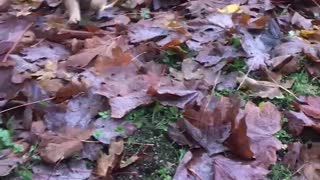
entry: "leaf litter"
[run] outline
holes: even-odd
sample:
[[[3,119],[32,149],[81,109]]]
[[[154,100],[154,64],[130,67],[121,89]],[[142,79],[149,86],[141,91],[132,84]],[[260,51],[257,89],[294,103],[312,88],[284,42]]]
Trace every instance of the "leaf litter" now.
[[[119,178],[122,173],[128,177],[147,179],[152,176],[161,179],[201,179],[205,180],[220,179],[265,179],[275,173],[272,167],[279,164],[286,166],[292,173],[289,178],[304,179],[319,179],[318,145],[320,126],[319,68],[319,25],[318,20],[319,8],[318,1],[273,1],[235,0],[149,1],[145,0],[120,2],[113,7],[94,15],[85,11],[86,19],[77,24],[67,24],[60,1],[14,2],[4,0],[0,5],[0,152],[0,177],[13,178],[20,174],[31,174],[29,179],[93,179],[97,177],[106,179]],[[153,133],[168,135],[175,144],[167,144],[179,154],[180,162],[166,162],[165,166],[174,169],[159,168],[165,162],[157,155],[150,153],[149,149],[161,150],[154,139],[144,139],[149,143],[135,142],[136,152],[130,154],[130,140],[150,128]],[[158,167],[144,172],[139,171],[146,158],[151,158]],[[152,113],[145,117],[136,110],[153,107]],[[283,142],[283,138],[290,135],[296,139]],[[160,113],[167,116],[161,120],[155,116]],[[177,107],[180,111],[172,111],[169,107]],[[166,107],[168,112],[162,113],[161,107]],[[271,179],[286,179],[273,175]]]

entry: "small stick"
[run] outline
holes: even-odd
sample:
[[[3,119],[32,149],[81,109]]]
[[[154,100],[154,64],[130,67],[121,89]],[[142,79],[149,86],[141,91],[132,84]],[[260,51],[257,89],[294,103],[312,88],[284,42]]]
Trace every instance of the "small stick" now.
[[[154,146],[154,144],[151,144],[139,143],[125,142],[127,144],[139,145],[144,146]]]
[[[32,23],[28,24],[27,26],[22,32],[18,38],[14,43],[7,53],[5,55],[2,61],[2,62],[6,62],[9,56],[14,50],[19,43],[23,37],[26,31],[28,31],[28,29],[34,24]]]
[[[320,7],[319,3],[314,0],[312,0],[313,3],[320,8]]]
[[[1,115],[3,113],[6,112],[19,108],[35,104],[42,102],[49,101],[54,99],[54,97],[50,97],[52,98],[48,98],[41,100],[27,103],[12,107],[1,111],[0,112]]]

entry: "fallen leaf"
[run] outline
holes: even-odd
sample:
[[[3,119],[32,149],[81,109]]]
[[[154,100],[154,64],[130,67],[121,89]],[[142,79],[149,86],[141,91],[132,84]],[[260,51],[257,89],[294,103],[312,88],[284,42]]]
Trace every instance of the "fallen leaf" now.
[[[40,134],[41,141],[39,150],[41,158],[48,163],[52,163],[53,164],[59,161],[67,158],[71,156],[75,153],[81,151],[83,147],[82,141],[87,139],[91,136],[92,132],[92,130],[86,130],[67,128],[69,129],[65,129],[65,132],[59,133],[49,133],[49,132],[42,134]]]
[[[192,102],[194,101],[201,100],[202,96],[201,92],[194,90],[187,90],[187,88],[180,82],[173,80],[165,78],[163,78],[159,80],[158,84],[152,87],[148,90],[148,94],[158,100],[159,100],[162,105],[169,106],[174,106],[180,108],[184,108],[187,104]]]
[[[284,157],[283,161],[286,166],[291,170],[295,170],[296,169],[298,164],[297,163],[299,160],[300,156],[300,152],[303,145],[299,142],[294,142],[293,144],[289,144],[288,147],[288,151]]]
[[[11,157],[13,158],[9,158],[1,159],[0,162],[0,175],[1,177],[9,175],[13,169],[14,170],[21,162],[22,164],[22,159],[18,158],[17,158]]]
[[[231,17],[233,17],[229,14],[212,14],[207,16],[207,20],[211,23],[215,25],[218,25],[219,27],[226,28],[231,28],[235,25],[234,24]]]
[[[283,96],[283,95],[279,87],[279,85],[272,82],[266,81],[258,81],[251,78],[247,77],[242,73],[237,77],[238,82],[241,83],[242,83],[242,87],[248,88],[248,89],[253,92],[249,95],[254,96],[258,96],[264,98],[268,98],[272,99],[276,97],[280,97]]]
[[[306,96],[306,101],[307,105],[302,104],[299,106],[302,112],[304,112],[306,115],[316,119],[320,119],[320,97],[316,96],[308,96],[307,98]]]
[[[238,49],[228,46],[224,46],[217,44],[213,44],[215,45],[209,45],[203,48],[199,53],[196,58],[196,61],[207,66],[217,65],[220,61],[240,57],[245,55],[237,50]]]
[[[121,170],[123,168],[125,168],[140,160],[144,157],[144,154],[139,153],[137,154],[136,154],[132,156],[125,161],[124,162],[122,161],[120,165]]]
[[[96,172],[97,175],[101,177],[110,178],[111,176],[112,171],[116,170],[120,168],[120,163],[122,158],[124,147],[124,141],[122,140],[118,140],[120,141],[112,141],[109,146],[109,153],[108,155],[104,154],[101,154],[97,161]]]
[[[76,84],[72,82],[70,82],[64,86],[59,88],[56,92],[55,97],[53,100],[53,102],[57,103],[61,103],[72,98],[73,97],[79,95],[81,93],[85,93],[87,89],[86,88],[84,84]]]
[[[29,61],[30,62],[34,62],[40,60],[61,60],[65,58],[70,54],[63,45],[62,45],[48,41],[44,41],[34,47],[31,47],[23,49],[21,53],[23,58]]]
[[[247,32],[245,32],[241,43],[242,47],[247,54],[248,58],[249,58],[247,62],[246,62],[251,70],[257,70],[263,67],[265,67],[269,64],[270,56],[268,53],[269,50],[268,49],[265,43],[263,43],[261,39],[257,37],[258,38],[255,38],[250,34]]]
[[[317,47],[302,39],[297,37],[291,39],[287,42],[280,44],[279,45],[275,47],[274,52],[273,52],[275,56],[289,55],[293,55],[293,56],[297,55],[301,53],[304,53],[309,55],[309,57],[313,57],[315,59],[319,59],[317,58],[318,56]]]
[[[295,12],[291,20],[291,23],[298,26],[299,28],[308,29],[312,28],[312,22],[311,22],[312,20],[311,19],[307,19],[301,15],[297,12]]]
[[[196,148],[200,146],[194,141],[192,137],[186,133],[187,131],[186,126],[183,120],[179,120],[175,123],[173,123],[169,125],[168,130],[168,134],[171,139],[176,143],[180,145],[188,145],[189,147]]]
[[[187,131],[198,144],[205,148],[210,156],[225,151],[226,147],[223,146],[223,142],[230,136],[231,130],[231,121],[236,118],[239,110],[240,105],[238,100],[232,98],[222,97],[220,100],[216,98],[210,99],[206,99],[202,103],[198,110],[190,105],[186,107],[183,114]]]
[[[177,180],[196,179],[213,179],[214,175],[214,170],[212,160],[209,156],[209,155],[205,153],[200,150],[195,150],[197,151],[188,151],[184,156],[176,170],[173,180]]]
[[[66,163],[60,163],[55,166],[50,166],[46,164],[37,164],[32,167],[32,179],[36,180],[51,179],[73,179],[84,180],[89,178],[92,172],[92,169],[90,169],[86,166],[86,162],[84,160],[80,160],[72,159],[72,160]]]
[[[311,117],[306,116],[306,114],[300,111],[301,112],[290,111],[286,111],[285,113],[285,117],[288,118],[289,122],[288,123],[288,127],[291,133],[295,135],[300,135],[304,129],[306,127],[310,127],[316,131],[316,132],[320,133],[320,125],[317,119],[315,119]]]
[[[44,118],[46,126],[49,130],[58,130],[66,126],[69,127],[76,127],[87,128],[91,122],[98,113],[99,111],[103,110],[103,106],[106,105],[105,100],[98,95],[94,95],[90,93],[89,94],[78,96],[73,98],[66,103],[68,104],[59,104],[52,108],[48,109],[45,113]],[[70,92],[66,93],[69,94]]]
[[[153,101],[151,97],[147,96],[147,91],[144,92],[142,91],[139,92],[131,93],[126,96],[122,97],[115,97],[110,99],[109,101],[111,108],[111,117],[116,118],[121,118],[123,117],[129,112],[137,107],[141,106],[142,105],[147,105],[152,103]]]
[[[94,132],[99,134],[100,135],[95,135],[95,138],[99,141],[104,144],[109,144],[113,139],[114,141],[117,137],[121,137],[126,138],[133,134],[137,129],[137,128],[132,122],[121,120],[123,119],[112,119],[110,118],[108,119],[98,118],[94,124],[95,128],[95,130]],[[118,131],[117,128],[119,128],[120,126],[123,130],[122,131]]]
[[[153,38],[162,37],[163,37],[169,34],[168,30],[158,27],[154,27],[147,25],[138,24],[130,27],[129,28],[129,35],[128,33],[131,42],[134,43],[136,43],[153,39]]]
[[[12,83],[11,80],[13,73],[13,68],[11,67],[6,68],[2,67],[0,67],[1,78],[0,79],[0,107],[1,107],[6,104],[7,101],[15,97],[19,91],[20,87],[20,85],[18,84]]]
[[[228,5],[221,9],[218,9],[218,12],[225,14],[240,13],[243,11],[241,10],[239,4],[231,4],[229,5]]]
[[[93,161],[97,160],[101,152],[102,152],[103,146],[100,144],[88,142],[89,143],[84,143],[83,149],[82,149],[81,153],[81,157]]]
[[[98,56],[95,62],[95,68],[98,73],[101,73],[107,70],[108,68],[116,66],[125,66],[129,64],[133,58],[131,54],[127,52],[123,52],[123,51],[120,47],[116,47],[111,50],[112,52],[112,56],[110,57],[104,56],[102,55]]]
[[[255,166],[259,166],[264,168],[268,168],[272,164],[274,164],[277,160],[277,156],[276,152],[282,148],[281,142],[276,138],[273,135],[278,132],[281,128],[281,115],[276,106],[269,102],[263,103],[258,107],[252,103],[248,102],[245,107],[245,113],[246,115],[245,120],[247,127],[247,135],[250,140],[250,147],[254,155],[256,160],[251,163]]]
[[[241,114],[237,119],[233,119],[232,122],[232,128],[231,133],[227,140],[226,140],[224,144],[234,153],[238,155],[242,158],[247,160],[251,160],[255,157],[254,154],[251,149],[250,145],[251,141],[247,134],[247,127],[245,119],[245,116],[241,117]],[[240,120],[239,118],[240,116]]]
[[[212,159],[213,161],[214,177],[213,179],[235,180],[258,179],[266,179],[265,176],[266,176],[268,172],[269,171],[263,168],[254,166],[237,161],[229,159],[220,155],[218,156],[217,156]]]
[[[291,149],[285,157],[286,159],[290,158],[292,159],[296,159],[296,161],[291,161],[290,166],[296,173],[294,174],[293,178],[302,179],[319,179],[320,177],[319,173],[318,172],[320,168],[320,164],[319,153],[320,144],[318,143],[311,143],[309,144],[302,145],[300,144],[296,144],[294,149]]]

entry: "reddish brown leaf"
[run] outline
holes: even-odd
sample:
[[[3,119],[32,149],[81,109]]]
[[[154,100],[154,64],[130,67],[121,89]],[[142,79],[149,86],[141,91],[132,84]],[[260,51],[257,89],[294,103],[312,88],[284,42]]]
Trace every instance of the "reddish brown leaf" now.
[[[236,180],[258,179],[266,179],[265,176],[266,176],[268,172],[269,171],[265,169],[260,167],[251,166],[251,165],[229,159],[222,156],[217,156],[213,158],[214,172],[214,177],[213,179]]]
[[[216,98],[210,99],[206,99],[198,109],[191,106],[187,106],[184,113],[185,122],[187,130],[187,133],[191,135],[195,141],[208,151],[208,154],[211,155],[225,151],[225,148],[222,143],[229,137],[231,129],[231,121],[236,118],[238,113],[240,105],[237,99],[223,97],[220,100]]]
[[[306,97],[306,103],[309,105],[303,105],[303,104],[299,106],[302,112],[304,112],[306,115],[316,119],[320,119],[320,97],[316,96],[310,96]]]
[[[241,119],[237,118],[239,119],[237,122],[237,119],[232,120],[232,129],[231,134],[226,141],[225,144],[232,152],[238,155],[242,158],[249,160],[253,159],[254,158],[254,154],[251,149],[250,146],[250,139],[247,134],[247,126],[245,120],[245,116],[241,117],[241,115],[240,115]]]
[[[91,136],[92,130],[86,130],[67,128],[69,129],[65,129],[65,132],[59,133],[49,133],[49,132],[42,134],[40,134],[41,142],[39,150],[40,154],[40,155],[44,161],[54,164],[55,163],[71,156],[75,153],[80,151],[83,147],[82,141],[87,139]]]
[[[200,150],[196,151],[192,152],[188,151],[184,156],[179,165],[173,178],[175,180],[197,179],[213,179],[214,175],[212,159],[205,153]]]
[[[122,157],[124,148],[124,144],[123,140],[118,140],[120,141],[112,141],[109,146],[109,153],[108,155],[104,154],[101,154],[100,158],[97,160],[96,173],[97,175],[101,177],[110,178],[111,176],[112,171],[117,170],[119,167],[120,169],[120,164]]]
[[[320,176],[318,172],[320,168],[320,158],[319,160],[320,144],[318,143],[313,143],[311,144],[302,145],[300,144],[295,144],[295,148],[290,150],[286,156],[285,158],[288,159],[294,159],[297,161],[291,161],[290,165],[296,173],[295,173],[293,178],[300,179],[310,179],[315,180],[320,178]]]
[[[85,93],[87,89],[86,88],[84,84],[76,84],[71,82],[69,83],[63,87],[59,89],[56,93],[55,97],[53,101],[56,103],[60,103],[70,99],[75,96],[80,94],[81,93]]]
[[[273,104],[269,102],[262,104],[260,108],[256,106],[252,103],[248,102],[245,108],[245,112],[246,116],[245,119],[247,127],[247,135],[250,139],[250,145],[251,149],[255,156],[256,160],[252,164],[267,168],[271,164],[275,163],[277,159],[276,151],[281,149],[282,145],[280,141],[272,136],[281,129],[281,114]]]
[[[319,123],[315,123],[315,122],[312,118],[308,117],[302,112],[287,111],[286,110],[285,115],[288,119],[289,120],[288,127],[291,133],[295,135],[300,135],[305,127],[311,127],[320,132],[320,125],[317,124]]]

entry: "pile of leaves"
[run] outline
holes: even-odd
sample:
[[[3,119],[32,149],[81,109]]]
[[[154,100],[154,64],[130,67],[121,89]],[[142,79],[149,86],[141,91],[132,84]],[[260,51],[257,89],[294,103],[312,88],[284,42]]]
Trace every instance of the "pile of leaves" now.
[[[155,104],[181,109],[182,118],[163,128],[175,143],[188,149],[181,160],[172,178],[177,180],[194,179],[210,180],[215,179],[288,179],[292,178],[307,179],[320,179],[319,168],[320,99],[319,20],[320,6],[317,0],[300,1],[252,0],[135,0],[119,1],[115,7],[96,14],[90,11],[83,11],[83,20],[77,25],[68,24],[60,2],[48,0],[0,2],[0,148],[0,176],[9,178],[20,177],[24,179],[91,179],[98,178],[111,179],[120,174],[132,173],[129,168],[139,161],[143,161],[146,155],[139,152],[129,157],[125,153],[127,139],[144,126],[127,120],[127,116],[135,109]],[[277,164],[292,173],[278,173],[274,170]],[[26,167],[29,171],[18,171]]]

